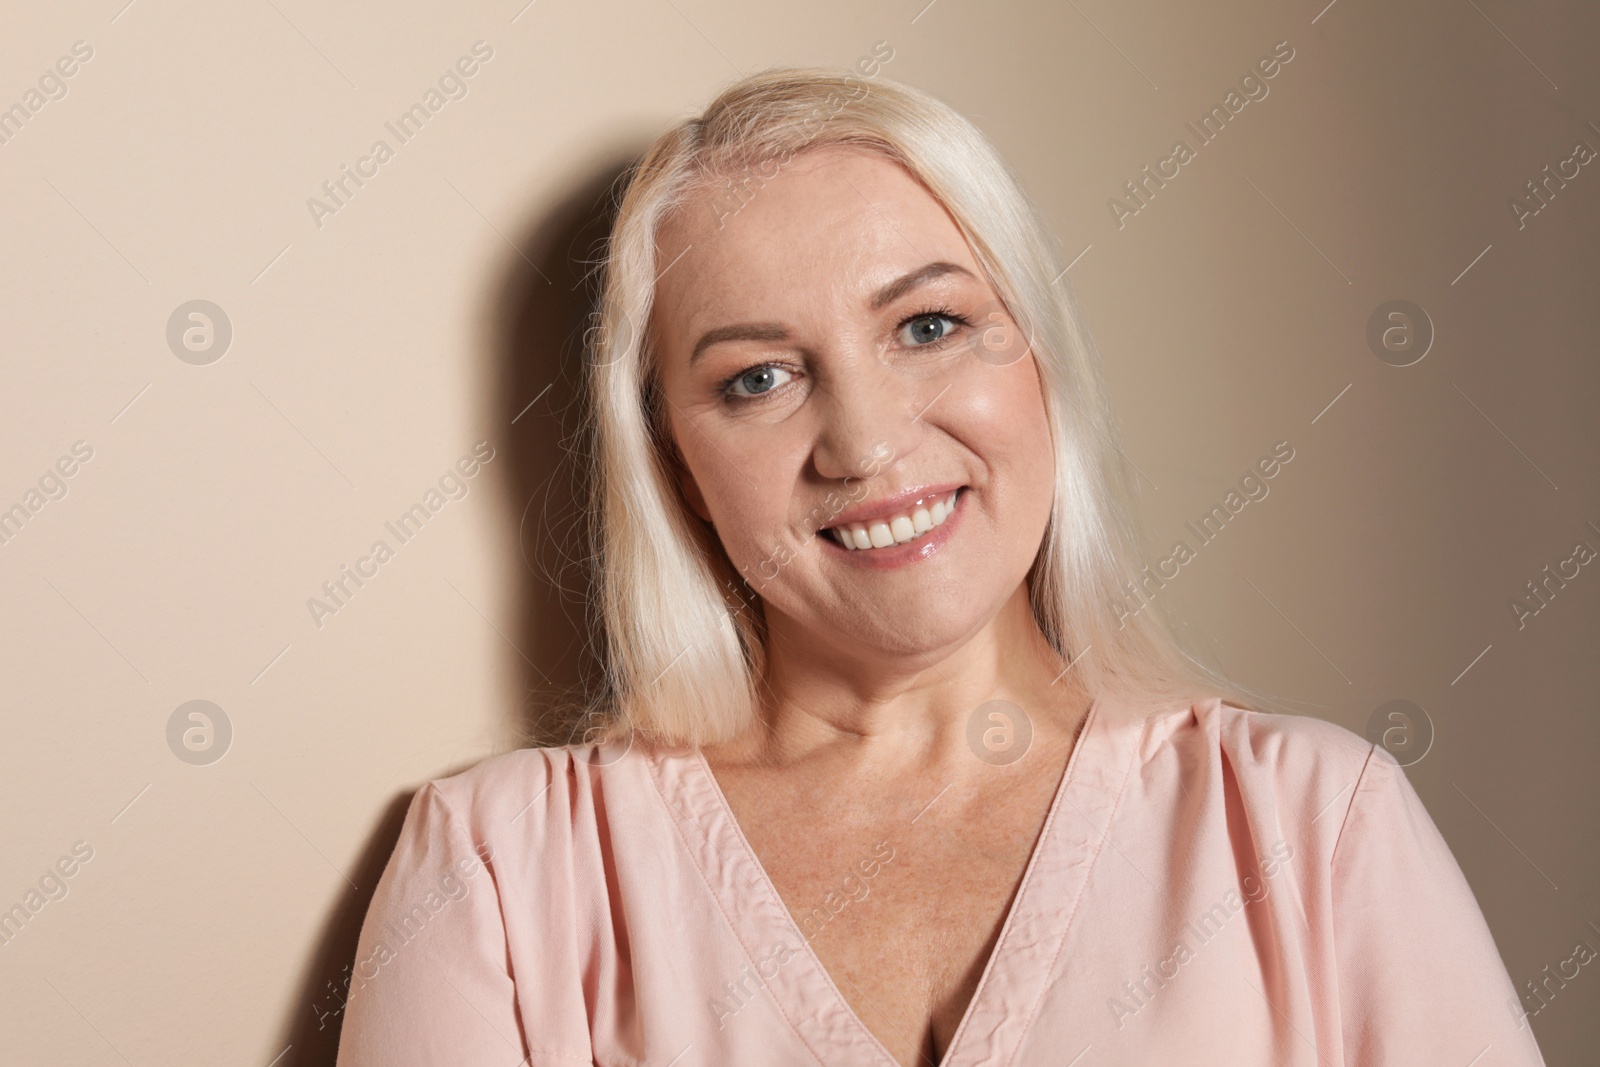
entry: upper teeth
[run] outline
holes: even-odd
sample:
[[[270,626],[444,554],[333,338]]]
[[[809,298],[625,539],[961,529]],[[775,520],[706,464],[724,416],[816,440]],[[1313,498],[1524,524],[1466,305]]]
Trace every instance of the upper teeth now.
[[[942,523],[954,510],[959,489],[940,496],[920,498],[903,511],[875,519],[828,528],[828,532],[842,545],[852,550],[882,548],[915,540]]]

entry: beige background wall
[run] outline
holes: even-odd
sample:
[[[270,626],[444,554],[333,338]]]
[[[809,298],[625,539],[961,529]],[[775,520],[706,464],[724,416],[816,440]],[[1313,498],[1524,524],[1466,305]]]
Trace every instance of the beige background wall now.
[[[1281,440],[1296,457],[1164,591],[1223,668],[1359,733],[1382,702],[1406,698],[1426,710],[1435,739],[1409,773],[1464,867],[1518,984],[1600,942],[1596,708],[1600,565],[1588,564],[1520,628],[1509,601],[1583,543],[1600,550],[1599,328],[1600,164],[1588,163],[1522,228],[1507,201],[1581,142],[1600,150],[1600,16],[1575,0],[1183,4],[906,2],[747,4],[724,0],[348,5],[105,0],[94,4],[8,6],[0,39],[0,107],[20,103],[80,40],[92,51],[0,146],[1,507],[39,505],[1,547],[0,907],[21,903],[80,841],[93,855],[0,951],[0,1058],[11,1064],[329,1064],[337,1016],[318,1027],[411,789],[515,743],[515,729],[584,671],[581,587],[572,566],[574,350],[599,193],[630,154],[737,74],[777,63],[851,65],[887,41],[886,75],[931,89],[976,119],[1013,163],[1055,227],[1106,361],[1152,544],[1161,553]],[[1295,58],[1120,229],[1107,202],[1179,138],[1281,40]],[[1534,1020],[1550,1064],[1593,1063],[1600,981],[1586,966]],[[1403,369],[1380,362],[1365,337],[1373,310],[1397,298],[1425,308],[1436,335],[1424,359]],[[494,454],[407,544],[385,530],[480,441]],[[385,130],[481,40],[493,53],[407,144]],[[382,537],[396,550],[338,612],[314,621],[306,602]],[[194,299],[223,309],[232,342],[193,353],[168,343],[168,319]],[[185,763],[167,725],[189,700],[212,701],[232,727]],[[332,214],[306,205],[382,137],[394,151]]]

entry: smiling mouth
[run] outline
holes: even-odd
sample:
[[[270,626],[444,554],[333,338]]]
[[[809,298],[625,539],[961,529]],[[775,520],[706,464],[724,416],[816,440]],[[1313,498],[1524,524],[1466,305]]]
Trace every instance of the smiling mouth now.
[[[826,528],[825,532],[841,545],[850,550],[871,551],[899,546],[919,540],[944,523],[954,511],[957,501],[968,488],[964,486],[950,492],[917,499],[903,510],[864,522],[857,522]]]

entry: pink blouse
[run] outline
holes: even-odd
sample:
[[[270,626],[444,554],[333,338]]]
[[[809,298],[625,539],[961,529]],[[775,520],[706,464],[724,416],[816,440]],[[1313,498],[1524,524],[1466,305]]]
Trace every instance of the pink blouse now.
[[[1215,700],[1153,711],[1102,698],[1092,707],[993,953],[941,1066],[1153,1064],[1509,1067],[1543,1062],[1486,924],[1452,855],[1394,758],[1344,729],[1313,719],[1250,713]],[[895,1062],[848,1005],[806,939],[828,916],[791,917],[737,824],[708,766],[697,751],[618,746],[515,750],[420,789],[366,918],[346,1000],[339,1067],[437,1065],[661,1067],[700,1065],[889,1065]],[[886,848],[861,866],[865,892],[876,862],[891,862],[897,827],[885,826]]]

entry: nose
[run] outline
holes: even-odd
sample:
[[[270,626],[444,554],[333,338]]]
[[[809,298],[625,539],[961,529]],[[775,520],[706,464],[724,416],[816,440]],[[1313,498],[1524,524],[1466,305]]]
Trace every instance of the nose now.
[[[820,477],[832,480],[871,478],[911,455],[928,432],[923,410],[931,397],[923,398],[924,384],[897,374],[874,354],[862,354],[842,373],[832,374],[820,389],[819,418],[812,460]]]

